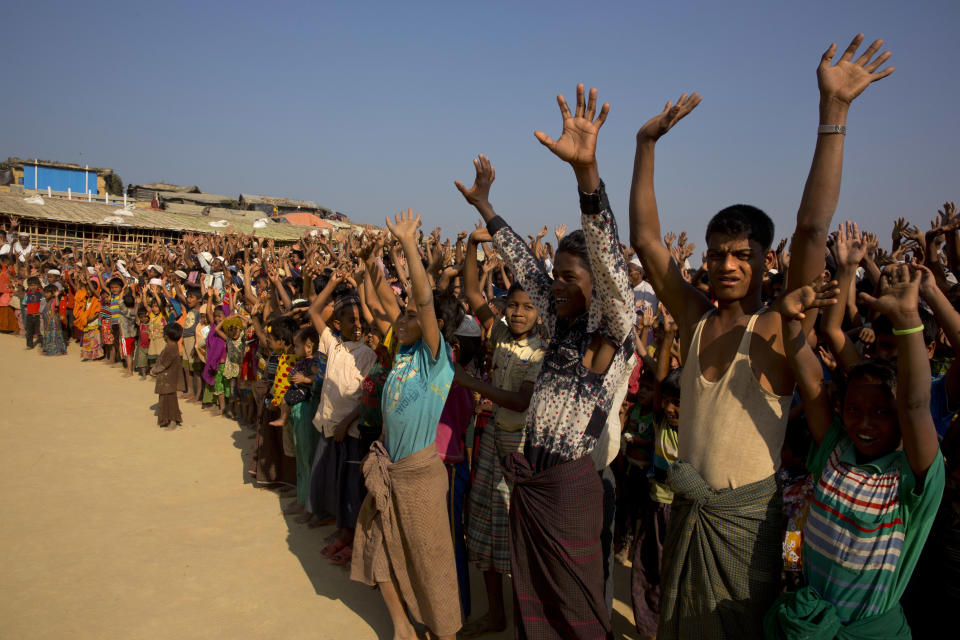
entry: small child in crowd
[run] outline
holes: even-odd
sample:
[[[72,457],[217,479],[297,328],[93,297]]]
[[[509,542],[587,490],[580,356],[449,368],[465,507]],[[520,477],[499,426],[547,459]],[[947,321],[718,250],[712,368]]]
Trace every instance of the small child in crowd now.
[[[154,392],[158,394],[157,418],[159,427],[167,427],[172,421],[179,427],[182,423],[182,416],[178,405],[177,394],[181,361],[178,344],[182,336],[182,327],[175,323],[170,323],[163,328],[165,346],[150,373],[157,378]]]
[[[808,426],[816,444],[807,463],[817,482],[803,536],[803,565],[807,586],[779,598],[763,621],[767,638],[832,638],[843,629],[844,636],[862,638],[910,638],[910,632],[900,602],[934,520],[944,488],[945,468],[930,408],[930,367],[917,303],[922,272],[906,265],[896,265],[883,273],[878,299],[863,293],[860,300],[892,321],[897,350],[897,368],[880,359],[856,365],[848,374],[839,415],[835,413],[822,384],[822,368],[799,325],[805,310],[837,297],[836,282],[799,288],[781,300],[780,308],[788,360],[804,401]]]
[[[33,349],[35,346],[35,339],[40,337],[42,342],[40,330],[41,305],[44,299],[44,295],[42,289],[40,280],[37,276],[32,276],[27,279],[27,287],[21,302],[21,313],[23,320],[26,337],[26,345],[27,349]]]

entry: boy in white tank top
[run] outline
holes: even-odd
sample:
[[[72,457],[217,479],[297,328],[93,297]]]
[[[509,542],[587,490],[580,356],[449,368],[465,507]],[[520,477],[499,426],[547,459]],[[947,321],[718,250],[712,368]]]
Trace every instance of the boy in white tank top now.
[[[773,222],[759,208],[736,204],[721,211],[708,223],[706,265],[716,306],[684,278],[662,241],[653,181],[654,151],[657,140],[700,103],[696,92],[668,105],[639,130],[630,205],[631,241],[658,296],[679,324],[680,352],[684,355],[679,434],[680,460],[670,470],[675,499],[664,549],[661,612],[657,638],[762,638],[762,617],[779,590],[781,507],[774,474],[779,464],[787,414],[795,383],[786,361],[779,313],[762,311],[762,273],[773,264]],[[823,269],[826,238],[839,195],[846,119],[851,102],[873,82],[891,74],[892,67],[881,69],[890,52],[876,56],[883,42],[875,41],[861,56],[854,58],[863,38],[861,33],[834,64],[835,44],[824,53],[817,71],[820,94],[820,118],[814,157],[797,215],[786,292],[810,283]],[[809,330],[817,314],[810,313],[804,327]]]

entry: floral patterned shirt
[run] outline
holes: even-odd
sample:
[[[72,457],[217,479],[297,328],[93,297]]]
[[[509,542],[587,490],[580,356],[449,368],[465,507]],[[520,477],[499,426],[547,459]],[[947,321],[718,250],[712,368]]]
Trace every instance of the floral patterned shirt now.
[[[589,311],[575,318],[560,318],[556,314],[550,276],[525,243],[499,215],[487,224],[495,246],[514,273],[538,310],[550,340],[526,417],[526,440],[524,454],[535,471],[539,471],[590,454],[603,431],[618,387],[630,375],[632,367],[630,360],[635,348],[632,328],[635,323],[634,295],[628,281],[625,261],[620,244],[616,222],[610,209],[603,182],[593,194],[580,193],[581,217],[594,284]],[[581,363],[595,335],[619,346],[606,373],[594,373]]]

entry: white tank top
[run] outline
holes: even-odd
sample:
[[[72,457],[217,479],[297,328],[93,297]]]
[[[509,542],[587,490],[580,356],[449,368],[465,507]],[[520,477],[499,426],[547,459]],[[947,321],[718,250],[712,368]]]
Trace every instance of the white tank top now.
[[[717,381],[711,382],[703,377],[699,360],[700,337],[706,320],[715,310],[710,310],[702,317],[695,328],[686,362],[681,375],[681,393],[679,423],[679,457],[693,466],[713,489],[737,488],[766,478],[776,472],[781,462],[781,453],[792,395],[780,396],[763,388],[750,366],[750,345],[759,313],[751,315],[732,363]]]

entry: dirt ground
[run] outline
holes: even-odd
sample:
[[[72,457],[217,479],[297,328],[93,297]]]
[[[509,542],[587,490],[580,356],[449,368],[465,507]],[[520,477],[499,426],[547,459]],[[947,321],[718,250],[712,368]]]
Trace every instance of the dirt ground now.
[[[78,346],[71,344],[67,357],[46,357],[25,349],[23,338],[0,334],[0,433],[3,439],[0,460],[6,479],[0,494],[0,544],[4,559],[0,579],[0,637],[22,639],[313,638],[390,639],[392,627],[378,592],[358,583],[317,555],[332,528],[311,530],[280,513],[287,502],[271,491],[254,488],[244,472],[252,442],[249,430],[182,403],[185,426],[173,431],[156,427],[154,384],[122,377],[120,370],[98,363],[80,363]],[[617,638],[633,637],[628,570],[617,566],[614,628]],[[475,570],[472,581],[474,615],[486,610],[481,577]],[[512,638],[509,631],[488,638]]]

